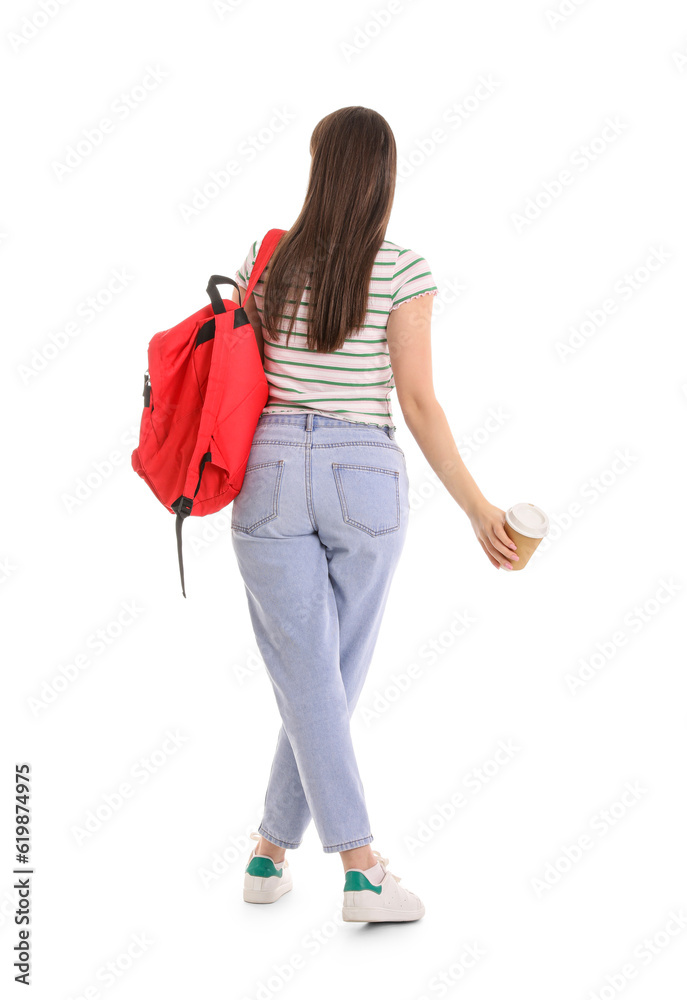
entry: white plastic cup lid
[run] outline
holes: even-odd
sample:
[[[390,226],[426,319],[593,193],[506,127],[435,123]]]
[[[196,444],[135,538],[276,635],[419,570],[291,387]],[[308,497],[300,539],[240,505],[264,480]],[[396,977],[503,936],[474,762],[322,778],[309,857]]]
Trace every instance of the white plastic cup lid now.
[[[542,538],[549,532],[549,520],[545,512],[540,508],[530,503],[517,503],[506,511],[506,518],[508,525],[524,536],[536,538]]]

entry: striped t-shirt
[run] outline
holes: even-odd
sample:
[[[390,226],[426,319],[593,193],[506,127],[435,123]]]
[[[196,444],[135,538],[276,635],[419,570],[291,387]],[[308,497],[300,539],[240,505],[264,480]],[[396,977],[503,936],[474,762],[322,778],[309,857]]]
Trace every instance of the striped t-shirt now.
[[[438,293],[428,262],[415,252],[384,239],[378,252],[372,272],[365,325],[352,332],[339,350],[327,353],[309,350],[306,346],[307,336],[306,322],[309,291],[307,284],[297,311],[288,347],[285,343],[289,317],[284,315],[284,326],[278,329],[279,341],[264,338],[264,368],[269,387],[269,396],[262,413],[299,413],[311,411],[332,417],[396,428],[393,424],[390,397],[394,384],[386,335],[388,313],[413,297]],[[235,274],[237,283],[246,289],[260,245],[261,240],[253,243],[242,266]],[[263,315],[264,281],[269,269],[269,263],[254,290],[254,300],[261,319]]]

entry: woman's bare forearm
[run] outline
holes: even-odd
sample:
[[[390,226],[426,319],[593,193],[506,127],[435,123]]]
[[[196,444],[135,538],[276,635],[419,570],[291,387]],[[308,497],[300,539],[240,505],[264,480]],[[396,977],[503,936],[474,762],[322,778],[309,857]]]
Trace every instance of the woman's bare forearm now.
[[[483,505],[488,503],[463,462],[443,409],[437,399],[425,403],[406,406],[403,411],[405,422],[429,464],[453,498],[470,518]]]

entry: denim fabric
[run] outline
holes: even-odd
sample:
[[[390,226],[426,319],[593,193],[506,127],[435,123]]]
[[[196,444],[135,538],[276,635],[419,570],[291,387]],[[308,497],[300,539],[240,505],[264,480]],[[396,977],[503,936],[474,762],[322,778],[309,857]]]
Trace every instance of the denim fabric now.
[[[312,817],[325,853],[366,845],[374,839],[351,737],[350,720],[371,663],[392,578],[405,541],[409,511],[409,486],[404,453],[396,442],[394,428],[342,420],[311,413],[294,415],[264,413],[259,417],[242,488],[232,505],[232,541],[244,585],[257,645],[264,660],[282,721],[269,778],[259,832],[274,843],[289,849],[297,848]]]

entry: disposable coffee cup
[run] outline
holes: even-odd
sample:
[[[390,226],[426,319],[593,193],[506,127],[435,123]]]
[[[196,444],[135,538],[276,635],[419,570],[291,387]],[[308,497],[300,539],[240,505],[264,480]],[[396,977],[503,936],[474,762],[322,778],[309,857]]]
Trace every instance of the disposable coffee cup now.
[[[505,517],[505,528],[506,532],[516,546],[516,554],[520,556],[518,560],[511,560],[513,570],[519,570],[524,568],[542,539],[549,532],[549,519],[543,510],[531,503],[518,503],[507,509]]]

